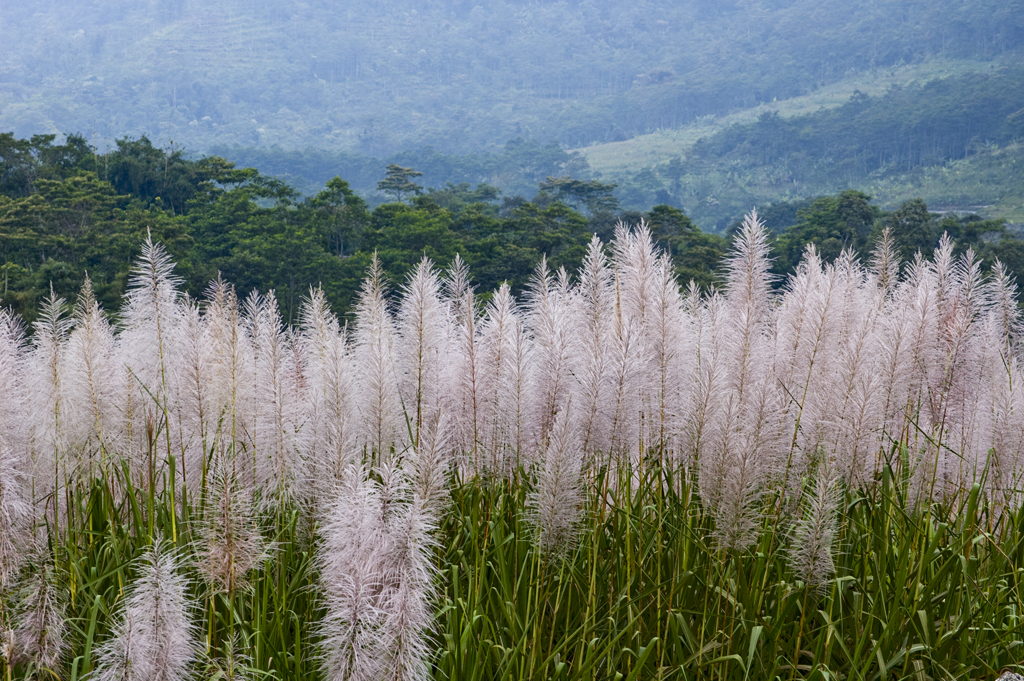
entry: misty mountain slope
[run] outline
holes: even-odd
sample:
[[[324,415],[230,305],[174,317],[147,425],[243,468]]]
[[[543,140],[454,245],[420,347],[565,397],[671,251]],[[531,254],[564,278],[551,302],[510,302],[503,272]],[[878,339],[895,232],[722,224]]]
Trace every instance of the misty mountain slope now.
[[[933,3],[922,0],[831,1],[640,0],[636,2],[518,2],[514,0],[333,2],[243,2],[239,0],[152,0],[148,2],[41,0],[33,2],[0,2],[0,128],[19,134],[78,131],[97,142],[143,133],[164,144],[170,140],[199,152],[217,144],[345,149],[378,156],[423,144],[458,153],[498,147],[513,138],[557,139],[569,147],[614,140],[765,102],[798,96],[866,69],[918,61],[932,55],[986,59],[1017,51],[1024,42],[1024,0]]]

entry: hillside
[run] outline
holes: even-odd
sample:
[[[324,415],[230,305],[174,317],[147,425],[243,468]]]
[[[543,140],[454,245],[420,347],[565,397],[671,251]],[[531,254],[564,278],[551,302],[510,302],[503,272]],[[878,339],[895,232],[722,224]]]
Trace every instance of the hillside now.
[[[147,135],[160,144],[175,143],[200,154],[215,145],[345,150],[378,157],[427,144],[449,154],[495,149],[518,137],[573,146],[617,140],[771,102],[805,95],[857,74],[934,58],[988,60],[1016,52],[1024,42],[1024,0],[980,0],[969,5],[918,0],[797,1],[641,0],[634,2],[524,2],[520,0],[378,0],[374,2],[194,0],[43,0],[34,3],[0,1],[0,128],[19,135],[79,132],[99,147],[123,136]]]
[[[720,228],[751,206],[835,193],[851,187],[875,196],[883,207],[890,208],[915,197],[954,212],[972,212],[1019,222],[1024,220],[1020,175],[1020,141],[1024,135],[1024,73],[1015,59],[991,63],[938,61],[848,79],[810,95],[771,103],[718,118],[707,117],[690,125],[624,141],[579,149],[595,176],[618,182],[617,194],[625,206],[642,206],[658,200],[685,208],[702,226]]]

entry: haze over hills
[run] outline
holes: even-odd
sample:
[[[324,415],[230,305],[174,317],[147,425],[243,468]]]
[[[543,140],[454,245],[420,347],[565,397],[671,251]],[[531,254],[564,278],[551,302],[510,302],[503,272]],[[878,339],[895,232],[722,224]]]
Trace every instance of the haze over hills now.
[[[515,0],[327,2],[211,0],[75,0],[0,1],[0,128],[18,135],[79,132],[100,149],[117,138],[147,136],[159,145],[175,144],[193,154],[224,153],[313,188],[339,172],[360,190],[371,191],[387,159],[428,166],[425,182],[492,182],[507,193],[525,193],[548,174],[569,174],[617,183],[623,206],[646,207],[660,198],[700,213],[704,223],[724,221],[727,212],[757,197],[791,197],[816,185],[739,192],[726,204],[694,205],[659,168],[675,156],[690,158],[684,149],[665,146],[669,152],[636,167],[607,167],[596,149],[585,154],[592,168],[569,156],[520,163],[524,169],[508,171],[509,142],[520,156],[525,147],[541,150],[554,139],[565,149],[620,142],[645,134],[690,127],[777,102],[814,100],[816,93],[849,90],[848,83],[872,83],[882,73],[891,85],[921,79],[920,64],[941,64],[937,76],[1017,62],[1024,39],[1024,0],[978,0],[974,2],[791,0],[711,0],[612,2],[523,2]],[[932,165],[964,157],[967,151],[928,161]]]

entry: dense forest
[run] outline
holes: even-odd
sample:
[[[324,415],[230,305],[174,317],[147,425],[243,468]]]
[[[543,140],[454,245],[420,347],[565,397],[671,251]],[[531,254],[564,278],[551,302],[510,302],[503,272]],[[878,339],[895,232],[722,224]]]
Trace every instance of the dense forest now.
[[[302,150],[218,145],[213,152],[289,182],[304,194],[313,194],[338,173],[347,178],[354,190],[373,204],[385,198],[374,190],[383,167],[391,162],[421,170],[423,186],[441,187],[446,183],[490,184],[510,195],[529,195],[547,176],[589,178],[616,185],[614,194],[624,208],[643,211],[661,203],[681,208],[704,228],[719,231],[736,215],[754,206],[857,188],[873,194],[881,191],[892,208],[928,188],[886,188],[895,178],[912,176],[966,159],[971,166],[1005,149],[1016,159],[1016,142],[1024,136],[1024,71],[1016,65],[993,65],[989,71],[931,79],[871,96],[858,91],[844,105],[794,117],[765,112],[754,122],[729,125],[686,146],[665,148],[661,160],[635,170],[599,171],[578,151],[567,151],[557,144],[514,138],[497,150],[453,155],[428,146],[380,157],[313,147]],[[1018,184],[1020,170],[1011,163],[997,169],[982,188],[968,183],[967,174],[940,190],[931,189],[933,199],[946,209],[965,211],[1001,202]],[[1020,223],[1024,207],[1012,201],[999,212]]]
[[[1024,41],[1023,0],[977,0],[971,3],[937,3],[924,0],[778,0],[592,1],[454,0],[353,2],[274,0],[148,0],[2,0],[0,8],[0,120],[18,135],[81,131],[98,144],[127,134],[180,143],[205,153],[218,144],[299,149],[311,146],[382,156],[427,144],[450,154],[499,148],[514,137],[557,141],[570,148],[679,125],[691,119],[802,94],[856,72],[937,57],[990,59],[1018,53]]]
[[[381,187],[400,187],[391,201],[371,209],[343,178],[330,179],[325,189],[305,199],[287,183],[214,156],[192,160],[182,151],[156,149],[148,139],[121,139],[114,150],[102,154],[76,135],[59,144],[50,135],[21,140],[8,132],[0,135],[0,250],[4,259],[2,302],[30,320],[39,303],[50,291],[71,300],[89,275],[98,299],[107,310],[116,310],[126,287],[130,264],[148,232],[169,250],[190,296],[203,297],[206,284],[220,274],[243,294],[256,289],[275,289],[286,319],[292,319],[310,286],[322,285],[331,306],[343,313],[349,309],[374,251],[397,288],[424,254],[440,265],[448,265],[458,253],[472,269],[475,284],[485,295],[505,280],[519,292],[543,256],[554,267],[577,268],[593,234],[610,241],[617,223],[648,223],[660,247],[671,253],[678,275],[707,289],[720,283],[719,266],[735,226],[722,235],[702,232],[682,210],[664,203],[644,212],[621,209],[611,184],[551,177],[540,182],[530,198],[506,195],[489,185],[452,184],[429,190],[416,183],[416,170],[395,165],[380,175]],[[932,214],[921,200],[909,201],[893,212],[881,211],[863,192],[845,191],[837,195],[767,206],[761,212],[772,235],[776,285],[783,285],[809,242],[828,260],[847,247],[867,257],[883,228],[890,227],[903,258],[911,259],[916,251],[930,252],[944,232],[953,237],[960,251],[973,247],[987,262],[1000,258],[1012,272],[1024,272],[1024,241],[1001,220],[983,220],[975,215]]]

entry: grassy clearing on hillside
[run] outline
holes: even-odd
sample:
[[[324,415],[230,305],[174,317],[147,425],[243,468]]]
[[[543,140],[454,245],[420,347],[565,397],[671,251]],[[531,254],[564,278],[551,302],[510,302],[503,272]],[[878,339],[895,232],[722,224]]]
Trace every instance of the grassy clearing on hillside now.
[[[910,173],[895,174],[869,180],[861,189],[874,196],[877,202],[884,207],[890,207],[912,198],[922,198],[935,210],[958,212],[975,212],[987,218],[1003,218],[1016,225],[1024,222],[1024,144],[1017,143],[1001,148],[987,148],[965,159],[950,162],[944,165],[920,168]]]
[[[601,144],[575,149],[585,156],[592,169],[606,176],[614,176],[620,173],[632,173],[667,162],[677,155],[685,160],[690,149],[697,140],[736,124],[754,123],[763,113],[777,113],[784,118],[790,118],[840,106],[847,103],[856,90],[871,96],[882,94],[894,86],[906,86],[967,73],[992,70],[994,63],[974,60],[931,59],[917,64],[881,69],[859,74],[821,88],[809,94],[780,101],[768,102],[720,117],[708,116],[673,130],[661,130],[624,141]]]

